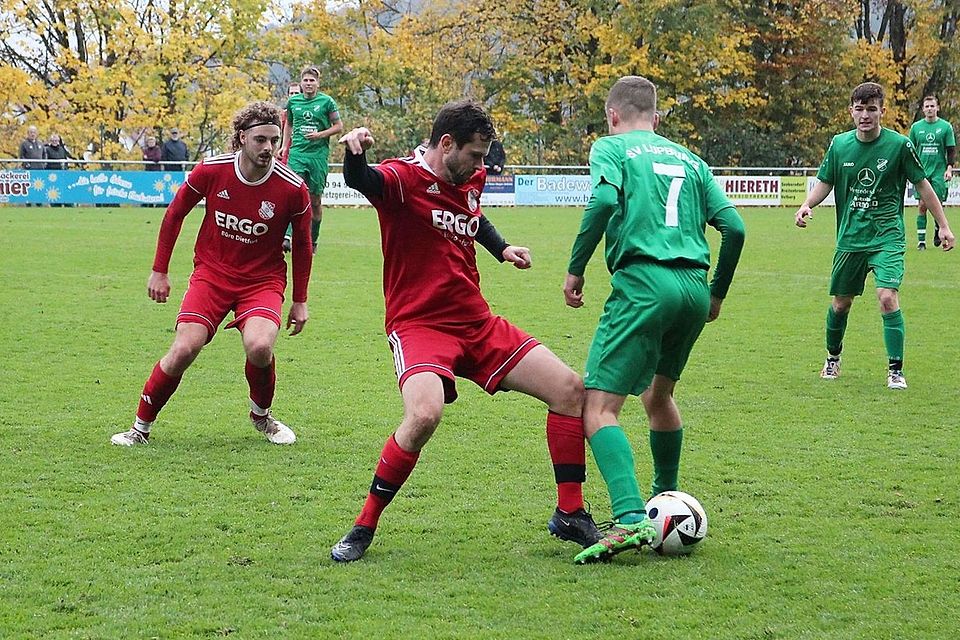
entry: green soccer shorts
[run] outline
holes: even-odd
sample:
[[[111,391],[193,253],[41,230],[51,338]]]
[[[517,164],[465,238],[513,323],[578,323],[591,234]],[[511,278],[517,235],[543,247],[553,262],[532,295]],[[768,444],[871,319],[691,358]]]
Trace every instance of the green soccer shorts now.
[[[858,296],[863,294],[867,273],[873,271],[876,288],[900,289],[904,273],[905,248],[892,248],[883,250],[850,252],[840,251],[835,252],[829,292],[831,296]]]
[[[321,196],[325,188],[329,166],[328,157],[298,153],[292,150],[288,160],[288,166],[305,180],[311,196]]]
[[[943,177],[942,172],[938,177],[928,178],[932,188],[941,203],[945,203],[948,195],[948,186]]]
[[[655,373],[675,380],[679,379],[693,347],[705,324],[710,306],[710,296],[705,270],[697,268],[678,268],[651,262],[634,263],[615,272],[612,278],[612,292],[607,300],[590,348],[584,378],[584,387],[621,395],[640,395],[651,383]]]

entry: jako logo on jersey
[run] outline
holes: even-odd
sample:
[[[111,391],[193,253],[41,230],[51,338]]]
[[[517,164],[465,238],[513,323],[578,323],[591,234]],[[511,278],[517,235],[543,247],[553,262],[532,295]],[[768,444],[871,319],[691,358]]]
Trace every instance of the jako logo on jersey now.
[[[474,238],[479,228],[480,217],[468,216],[464,214],[454,214],[451,212],[443,210],[432,210],[432,216],[433,226],[438,229],[444,230],[461,235],[467,235]]]
[[[861,185],[869,187],[873,185],[876,181],[876,177],[873,171],[868,168],[863,168],[858,174],[858,180]]]
[[[218,226],[227,230],[239,232],[248,235],[261,236],[266,234],[269,229],[268,225],[261,223],[253,223],[253,221],[245,219],[241,219],[234,215],[216,211],[215,214],[215,221]]]
[[[222,199],[229,200],[230,198],[228,191],[224,189],[217,194],[218,197]]]
[[[259,213],[260,217],[265,220],[271,219],[274,215],[275,208],[275,204],[271,202],[267,201],[262,201],[260,206]]]
[[[468,208],[471,212],[475,212],[477,210],[480,193],[475,189],[470,189],[467,194],[467,204]]]
[[[888,160],[884,158],[880,159],[878,159],[877,163],[877,167],[878,171],[885,171],[885,168],[886,170],[888,164]]]

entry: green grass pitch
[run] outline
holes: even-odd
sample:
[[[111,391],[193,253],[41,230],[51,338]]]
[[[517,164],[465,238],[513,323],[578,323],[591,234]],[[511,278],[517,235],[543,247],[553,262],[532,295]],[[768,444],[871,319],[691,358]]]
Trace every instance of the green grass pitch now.
[[[236,331],[222,331],[200,356],[155,426],[151,446],[127,450],[109,445],[109,435],[130,425],[144,378],[172,340],[176,307],[189,274],[199,211],[188,218],[172,264],[173,302],[157,306],[144,292],[162,209],[3,208],[0,303],[5,315],[0,386],[0,638],[753,638],[758,639],[937,638],[956,626],[960,600],[960,495],[957,484],[960,420],[958,325],[960,314],[960,254],[909,248],[902,301],[906,322],[906,392],[887,391],[880,317],[872,294],[855,303],[846,337],[843,376],[833,383],[819,380],[834,225],[832,211],[824,208],[804,231],[794,228],[791,209],[745,209],[748,237],[741,265],[721,317],[705,329],[677,390],[687,429],[680,487],[699,498],[709,514],[709,535],[697,553],[685,559],[662,559],[648,552],[623,554],[607,565],[573,566],[576,548],[548,536],[545,526],[556,497],[544,437],[544,407],[519,393],[489,397],[466,381],[407,485],[385,513],[374,544],[363,561],[342,567],[329,560],[329,548],[348,529],[364,499],[378,451],[401,417],[391,357],[383,332],[378,230],[370,210],[328,209],[311,281],[310,320],[302,336],[279,338],[276,414],[296,430],[300,441],[288,449],[269,445],[249,424],[241,344]],[[585,309],[565,308],[560,291],[579,209],[490,209],[489,215],[509,241],[533,248],[534,268],[524,273],[479,255],[484,290],[493,309],[533,334],[579,371],[608,287],[601,255],[595,256],[587,275]],[[647,430],[639,402],[632,400],[622,418],[636,449],[642,487],[650,484]],[[605,487],[589,455],[586,496],[599,520],[609,518]],[[419,256],[420,268],[433,269],[428,256]],[[906,214],[911,238],[915,211]]]

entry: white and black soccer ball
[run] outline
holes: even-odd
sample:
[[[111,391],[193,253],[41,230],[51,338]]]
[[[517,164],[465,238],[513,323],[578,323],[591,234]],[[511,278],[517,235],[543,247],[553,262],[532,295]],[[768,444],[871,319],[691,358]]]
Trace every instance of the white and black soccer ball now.
[[[699,501],[687,494],[679,491],[666,491],[652,498],[646,505],[648,516],[653,523],[657,533],[651,547],[659,554],[671,556],[685,555],[691,553],[707,534],[707,516]]]

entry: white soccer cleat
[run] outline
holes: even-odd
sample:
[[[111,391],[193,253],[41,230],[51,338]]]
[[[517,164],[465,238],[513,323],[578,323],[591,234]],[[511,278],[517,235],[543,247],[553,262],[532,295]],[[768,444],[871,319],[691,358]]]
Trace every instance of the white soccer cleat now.
[[[149,444],[148,435],[145,434],[133,428],[125,432],[114,434],[111,438],[111,443],[120,446],[127,446],[144,445]]]
[[[834,380],[838,378],[840,374],[840,358],[828,357],[825,362],[820,374],[821,379],[830,380]]]
[[[888,378],[887,380],[889,389],[902,390],[907,388],[907,384],[901,370],[890,370],[888,374]]]
[[[250,417],[253,424],[256,429],[265,435],[270,442],[276,444],[292,444],[296,441],[296,437],[293,431],[283,423],[275,419],[269,409],[265,416],[259,416],[251,412]]]

